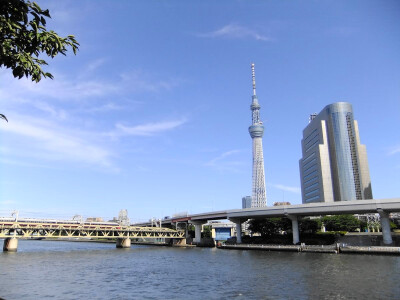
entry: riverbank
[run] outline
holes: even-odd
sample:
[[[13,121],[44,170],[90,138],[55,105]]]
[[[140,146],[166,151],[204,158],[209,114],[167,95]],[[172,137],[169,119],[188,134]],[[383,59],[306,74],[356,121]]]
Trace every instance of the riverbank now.
[[[367,247],[361,246],[346,246],[341,244],[331,245],[307,245],[303,244],[299,245],[263,245],[245,244],[241,244],[227,245],[223,244],[216,247],[220,249],[235,250],[250,250],[273,251],[279,251],[300,252],[323,253],[340,254],[338,253],[351,254],[379,254],[396,255],[400,255],[400,247],[391,247],[371,246]]]

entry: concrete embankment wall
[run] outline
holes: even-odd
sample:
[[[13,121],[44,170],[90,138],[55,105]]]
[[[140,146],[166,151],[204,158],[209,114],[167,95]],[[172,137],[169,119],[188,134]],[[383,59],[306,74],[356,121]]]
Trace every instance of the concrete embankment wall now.
[[[316,245],[257,245],[247,244],[238,244],[234,245],[221,245],[217,248],[224,249],[249,250],[278,251],[304,252],[319,253],[348,253],[371,254],[383,254],[400,255],[400,247],[388,247],[372,246],[368,247],[356,246],[344,246],[340,244],[324,246]]]
[[[340,236],[337,242],[345,245],[352,246],[363,246],[367,247],[374,246],[383,246],[383,240],[382,233],[349,233],[343,236]],[[392,233],[393,246],[400,247],[400,235]]]

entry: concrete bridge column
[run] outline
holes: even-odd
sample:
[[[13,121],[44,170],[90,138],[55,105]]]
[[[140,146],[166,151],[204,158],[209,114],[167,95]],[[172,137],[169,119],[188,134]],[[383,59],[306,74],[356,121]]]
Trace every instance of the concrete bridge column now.
[[[241,227],[242,223],[239,221],[237,222],[236,223],[236,231],[237,241],[236,239],[237,244],[241,244],[242,242],[242,231],[241,233],[242,229]]]
[[[130,248],[131,246],[131,239],[129,238],[119,238],[118,240],[117,238],[116,244],[116,248]]]
[[[195,227],[195,236],[193,242],[196,243],[201,243],[201,239],[202,225],[206,223],[206,221],[191,221],[191,225],[192,223]]]
[[[4,240],[3,249],[4,252],[15,252],[17,251],[18,243],[18,239],[14,237],[7,238]]]
[[[300,241],[299,234],[298,217],[293,215],[287,215],[287,216],[292,222],[292,228],[293,240],[293,244],[298,244]]]
[[[242,242],[242,223],[246,221],[248,219],[231,218],[228,219],[236,224],[236,242],[237,244],[241,244]]]
[[[386,212],[380,209],[379,208],[378,213],[379,213],[382,230],[383,242],[385,245],[389,245],[393,243],[390,226],[389,213]]]

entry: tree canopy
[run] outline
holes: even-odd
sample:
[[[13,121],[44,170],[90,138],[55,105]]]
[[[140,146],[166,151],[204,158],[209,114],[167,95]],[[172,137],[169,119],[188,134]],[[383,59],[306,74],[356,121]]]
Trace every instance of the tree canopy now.
[[[326,216],[322,217],[321,221],[324,223],[326,230],[331,231],[356,231],[359,227],[360,229],[360,222],[357,218],[352,215],[336,215],[334,216]]]
[[[72,34],[65,37],[61,37],[55,32],[51,30],[47,31],[46,26],[46,18],[51,18],[50,14],[48,9],[43,10],[34,2],[22,0],[2,0],[0,3],[0,43],[1,47],[0,54],[0,67],[5,67],[11,69],[15,78],[31,77],[32,81],[39,82],[44,77],[54,78],[52,74],[42,70],[41,66],[48,65],[46,61],[40,58],[44,54],[49,57],[53,58],[58,54],[66,55],[68,48],[71,48],[75,55],[79,45]]]
[[[289,219],[285,218],[268,218],[264,219],[252,219],[249,221],[249,225],[248,229],[253,233],[257,233],[261,234],[261,236],[265,237],[269,237],[279,233],[283,231],[290,231],[291,229],[291,222]]]

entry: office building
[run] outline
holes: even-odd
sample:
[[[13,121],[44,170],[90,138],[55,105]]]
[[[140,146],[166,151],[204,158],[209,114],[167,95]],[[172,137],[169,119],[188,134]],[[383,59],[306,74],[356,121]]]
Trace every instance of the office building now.
[[[302,198],[302,203],[323,202],[344,201],[368,199],[372,199],[372,192],[365,144],[361,146],[357,121],[354,120],[352,107],[350,103],[339,102],[328,105],[318,114],[312,114],[308,126],[303,130],[302,149],[302,158],[299,162],[301,180]]]
[[[250,196],[246,196],[242,198],[242,209],[249,208],[253,207],[251,206],[252,202],[252,197]]]

